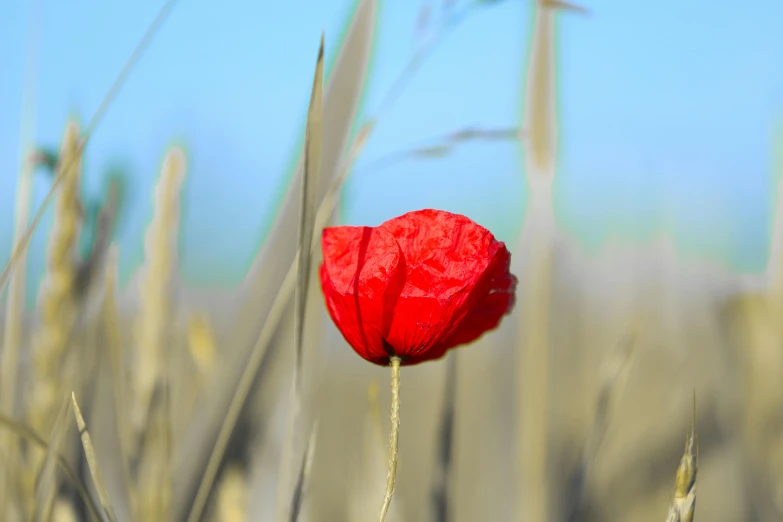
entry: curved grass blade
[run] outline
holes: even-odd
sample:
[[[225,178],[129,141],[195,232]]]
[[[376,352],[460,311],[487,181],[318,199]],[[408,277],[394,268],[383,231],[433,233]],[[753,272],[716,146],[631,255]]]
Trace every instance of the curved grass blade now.
[[[132,509],[130,459],[130,431],[127,402],[127,375],[124,370],[123,357],[123,331],[118,308],[119,291],[118,286],[118,269],[117,265],[119,257],[117,246],[113,244],[108,247],[100,274],[93,276],[95,286],[100,286],[96,293],[100,292],[102,299],[95,319],[101,328],[100,343],[105,353],[101,352],[97,355],[99,372],[94,384],[94,399],[91,405],[92,418],[104,419],[100,426],[93,427],[91,436],[98,452],[97,456],[103,464],[103,480],[112,499],[112,505],[118,520],[129,520]]]
[[[116,517],[109,501],[108,494],[102,477],[93,445],[83,417],[74,393],[72,393],[71,400],[73,407],[79,433],[91,476],[104,514],[110,522],[116,522]]]

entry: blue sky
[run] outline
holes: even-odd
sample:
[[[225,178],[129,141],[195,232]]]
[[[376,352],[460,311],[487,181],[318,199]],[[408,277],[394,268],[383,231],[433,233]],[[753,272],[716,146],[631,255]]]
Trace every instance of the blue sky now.
[[[559,227],[589,250],[598,251],[608,240],[641,245],[662,229],[670,232],[683,254],[710,259],[740,271],[758,271],[766,260],[775,176],[774,144],[783,129],[783,71],[781,67],[783,3],[777,0],[758,0],[751,9],[735,2],[690,1],[622,2],[590,0],[591,16],[561,15],[558,22],[560,159],[556,180],[556,210]],[[127,166],[133,182],[128,214],[118,232],[124,280],[141,262],[143,233],[151,214],[152,187],[167,146],[184,143],[190,155],[181,235],[183,276],[193,285],[236,284],[256,251],[299,144],[320,32],[325,29],[328,56],[354,6],[354,0],[267,2],[181,0],[105,116],[88,147],[84,174],[86,195],[102,192],[102,174],[115,163]],[[401,162],[382,170],[362,169],[374,159],[419,141],[469,126],[504,127],[520,125],[525,68],[532,30],[532,1],[504,0],[477,11],[457,27],[416,76],[393,109],[382,120],[344,191],[343,222],[374,224],[413,208],[434,207],[465,213],[509,241],[515,240],[523,216],[526,189],[519,145],[469,143],[445,159]],[[34,133],[39,144],[58,145],[67,117],[76,116],[86,124],[162,3],[158,0],[119,2],[35,0],[39,5]],[[0,259],[7,259],[11,244],[25,58],[32,0],[8,3],[0,24],[0,170]],[[385,0],[380,5],[375,52],[362,113],[370,115],[414,50],[414,27],[421,5],[419,0]],[[34,276],[41,273],[46,231],[35,236],[29,265]],[[35,203],[42,200],[49,182],[40,175],[35,184]]]

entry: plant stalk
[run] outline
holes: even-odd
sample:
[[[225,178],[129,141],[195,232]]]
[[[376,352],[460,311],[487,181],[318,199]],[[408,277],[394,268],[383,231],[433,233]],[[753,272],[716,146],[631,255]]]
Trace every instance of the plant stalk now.
[[[399,397],[400,375],[400,366],[401,360],[398,356],[393,356],[390,361],[391,373],[391,389],[392,395],[391,418],[390,450],[389,467],[387,478],[386,490],[379,518],[379,522],[384,522],[389,509],[390,504],[394,490],[396,475],[398,456],[399,422],[399,417],[400,401]]]

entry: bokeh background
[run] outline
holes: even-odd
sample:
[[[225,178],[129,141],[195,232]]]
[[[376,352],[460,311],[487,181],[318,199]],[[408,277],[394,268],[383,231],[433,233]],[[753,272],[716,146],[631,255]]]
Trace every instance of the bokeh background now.
[[[730,2],[600,2],[590,2],[591,16],[561,16],[557,41],[560,150],[555,202],[558,224],[587,248],[599,249],[609,241],[640,243],[665,230],[684,253],[748,272],[760,271],[766,260],[776,178],[773,142],[783,126],[783,69],[778,66],[783,40],[779,27],[783,6],[775,0],[760,0],[749,7]],[[182,273],[189,283],[202,286],[238,284],[263,238],[291,173],[304,123],[314,48],[323,29],[328,57],[334,55],[353,2],[220,3],[192,0],[178,5],[102,121],[86,152],[84,193],[101,194],[101,173],[118,163],[126,167],[132,181],[128,212],[118,233],[123,281],[141,261],[143,231],[151,212],[151,192],[165,148],[174,141],[188,147],[190,170],[182,235]],[[508,127],[521,124],[524,79],[532,28],[532,2],[496,1],[459,24],[427,61],[380,124],[344,190],[340,216],[344,222],[375,224],[409,209],[433,206],[466,213],[510,241],[521,225],[527,193],[518,143],[472,143],[437,161],[405,161],[363,172],[361,165],[424,140],[471,126]],[[72,115],[87,123],[160,4],[146,0],[132,3],[19,1],[7,4],[0,27],[0,165],[6,174],[0,184],[0,257],[7,258],[11,243],[15,176],[19,164],[23,95],[34,105],[30,133],[39,144],[58,145],[65,120]],[[360,114],[373,112],[415,49],[421,2],[381,2],[373,56]],[[31,247],[30,276],[41,274],[45,233],[40,233]],[[35,47],[34,80],[25,94],[24,71],[29,44]],[[44,178],[35,188],[38,203],[48,183]],[[30,292],[39,278],[30,277]]]

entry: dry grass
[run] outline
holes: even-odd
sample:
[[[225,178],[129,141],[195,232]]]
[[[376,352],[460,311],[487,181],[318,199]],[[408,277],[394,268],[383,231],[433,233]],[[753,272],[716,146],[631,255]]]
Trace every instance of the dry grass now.
[[[698,470],[698,443],[696,435],[696,415],[695,392],[694,393],[693,416],[690,432],[686,440],[685,449],[677,469],[674,494],[667,517],[667,522],[693,522],[695,514],[696,500],[696,485]]]
[[[91,438],[87,429],[86,424],[76,399],[75,394],[72,394],[71,401],[73,408],[74,414],[90,475],[93,481],[99,501],[103,510],[103,515],[111,522],[115,522],[116,518],[102,475]]]
[[[132,521],[373,520],[383,499],[385,521],[661,521],[669,505],[668,521],[694,521],[697,470],[699,477],[699,520],[767,522],[783,517],[783,327],[783,247],[774,248],[766,278],[746,278],[681,260],[666,243],[633,251],[613,249],[588,257],[557,230],[553,208],[553,180],[557,171],[555,20],[559,11],[583,12],[577,5],[549,0],[538,2],[525,86],[522,129],[462,129],[368,163],[371,169],[404,160],[435,161],[468,141],[522,141],[531,197],[511,267],[521,281],[515,314],[472,347],[453,351],[447,360],[406,371],[405,438],[387,444],[383,435],[400,422],[397,409],[389,420],[380,410],[399,389],[374,388],[368,405],[365,389],[386,374],[356,358],[327,319],[319,290],[311,281],[321,259],[315,239],[333,218],[342,185],[365,146],[418,69],[458,24],[490,1],[422,9],[418,49],[369,118],[355,122],[366,79],[378,8],[375,0],[359,0],[328,80],[323,86],[323,46],[317,63],[302,155],[272,229],[242,285],[226,296],[200,295],[178,281],[177,238],[185,155],[175,147],[164,158],[145,244],[145,264],[129,288],[117,287],[117,247],[110,247],[113,218],[122,192],[111,191],[96,227],[96,241],[87,260],[76,257],[75,248],[83,222],[79,171],[82,152],[99,119],[175,2],[166,3],[81,137],[73,123],[67,127],[50,192],[28,228],[29,173],[20,177],[13,253],[0,278],[0,289],[9,283],[0,367],[1,520]],[[34,314],[23,315],[24,251],[49,201],[54,200],[54,223],[48,241],[46,273]],[[699,403],[677,472],[673,499],[671,483],[692,388],[699,391]],[[775,243],[783,244],[783,193],[780,189]],[[393,467],[388,484],[386,460],[392,455]]]
[[[171,476],[172,415],[170,383],[173,338],[171,326],[174,316],[172,299],[174,278],[177,262],[180,191],[184,180],[185,158],[183,151],[175,148],[167,153],[155,193],[155,202],[152,221],[145,237],[145,262],[140,283],[140,309],[137,321],[133,367],[130,377],[129,407],[131,416],[131,431],[129,435],[134,458],[138,459],[139,468],[136,486],[135,513],[140,520],[166,520],[170,518]]]
[[[303,388],[302,379],[302,365],[304,345],[305,314],[308,300],[308,290],[311,277],[312,244],[315,229],[316,197],[319,181],[323,135],[322,129],[323,119],[323,90],[324,38],[322,34],[316,65],[305,131],[303,158],[302,189],[299,213],[296,286],[294,299],[295,313],[295,355],[289,418],[287,434],[281,457],[281,468],[278,481],[277,519],[297,521],[301,505],[304,475],[308,458],[305,457],[302,465],[296,465],[299,459],[295,457],[299,438]],[[297,469],[300,470],[298,478],[294,478]]]

